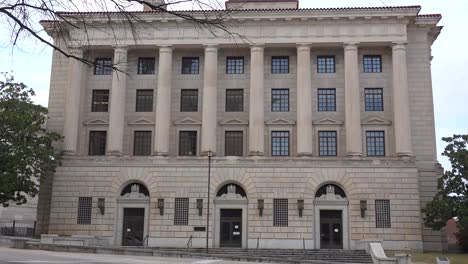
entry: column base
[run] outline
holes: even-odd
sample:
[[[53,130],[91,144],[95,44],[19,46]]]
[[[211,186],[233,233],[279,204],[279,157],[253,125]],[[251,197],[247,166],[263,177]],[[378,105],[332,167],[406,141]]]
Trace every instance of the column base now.
[[[347,156],[348,157],[352,159],[361,159],[362,155],[362,153],[358,152],[350,152],[346,154]]]
[[[297,153],[297,156],[300,157],[311,157],[313,156],[311,152],[300,152],[302,153]]]
[[[264,152],[256,151],[250,151],[248,155],[249,156],[264,156]]]
[[[61,153],[62,155],[67,156],[76,156],[77,154],[77,152],[76,151],[68,150],[63,150]]]
[[[167,152],[155,152],[151,155],[154,156],[160,156],[165,157],[169,156],[169,153]]]
[[[109,151],[105,154],[108,156],[121,156],[123,155],[122,152],[118,151]]]
[[[409,152],[398,152],[400,153],[396,153],[397,157],[398,157],[403,160],[408,161],[413,159],[414,157],[413,153]]]
[[[200,154],[202,156],[208,156],[208,152],[210,151],[201,151]],[[216,152],[212,151],[211,152],[211,156],[216,156]]]

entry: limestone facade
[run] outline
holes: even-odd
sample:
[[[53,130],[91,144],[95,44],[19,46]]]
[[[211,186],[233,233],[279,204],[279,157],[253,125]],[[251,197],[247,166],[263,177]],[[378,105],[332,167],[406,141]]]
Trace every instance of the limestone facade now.
[[[220,247],[219,219],[221,208],[242,209],[242,247],[286,248],[320,248],[320,208],[338,208],[342,213],[342,248],[362,248],[367,241],[382,241],[385,248],[442,249],[440,233],[431,231],[422,225],[421,208],[435,193],[439,167],[436,158],[435,134],[431,77],[431,46],[439,32],[439,15],[419,15],[420,6],[402,7],[343,9],[277,9],[234,13],[232,17],[239,24],[229,24],[229,29],[249,41],[223,35],[216,37],[184,21],[154,12],[137,14],[144,20],[157,26],[157,30],[145,25],[140,26],[138,39],[133,39],[128,28],[115,17],[116,38],[99,30],[108,26],[98,14],[85,14],[99,26],[89,29],[86,46],[81,41],[84,33],[74,28],[66,48],[90,61],[105,57],[113,58],[116,69],[110,75],[94,75],[94,69],[54,52],[50,88],[48,129],[64,134],[65,140],[57,147],[65,153],[63,163],[45,189],[51,190],[49,198],[45,193],[43,203],[50,201],[50,206],[39,206],[39,214],[49,221],[37,224],[44,232],[61,235],[90,235],[106,239],[111,246],[122,244],[122,210],[128,202],[121,201],[121,192],[128,184],[139,183],[147,187],[149,198],[140,204],[145,210],[145,237],[149,246],[185,247],[191,236],[194,246],[204,246],[206,233],[193,228],[206,226],[208,160],[207,153],[212,150],[210,197],[210,246]],[[320,187],[331,184],[341,187],[346,195],[346,203],[324,205],[317,202],[316,194]],[[383,131],[385,136],[385,156],[367,156],[367,131]],[[151,156],[133,156],[135,130],[152,132]],[[179,131],[197,131],[196,156],[179,156]],[[289,156],[272,156],[271,131],[289,131]],[[241,157],[225,156],[225,131],[243,131]],[[330,157],[320,156],[319,131],[336,131],[337,154]],[[105,156],[88,156],[91,131],[107,131]],[[336,111],[318,111],[318,91],[322,88],[336,88]],[[377,228],[375,200],[390,200],[391,228]],[[366,111],[365,88],[383,88],[383,111]],[[289,112],[273,112],[271,91],[278,88],[289,89]],[[153,89],[153,112],[135,112],[136,94],[139,89]],[[198,89],[198,112],[181,112],[181,89]],[[243,112],[226,112],[226,89],[243,89]],[[227,184],[236,184],[245,190],[245,199],[219,202],[218,191]],[[189,198],[188,225],[174,225],[175,198]],[[91,224],[77,224],[79,197],[92,197]],[[274,226],[273,199],[287,199],[287,226]],[[92,112],[93,90],[109,90],[109,112]],[[243,74],[226,74],[227,56],[244,57]],[[364,55],[381,55],[381,72],[363,72]],[[289,73],[272,74],[272,56],[289,56]],[[199,74],[181,74],[183,57],[199,57]],[[155,58],[155,74],[137,74],[138,58]],[[334,56],[335,72],[318,73],[318,56]],[[202,211],[200,216],[196,199],[202,199]],[[101,212],[98,201],[104,199],[105,211]],[[367,207],[362,216],[360,209],[364,200]],[[44,27],[50,31],[52,22],[43,22]],[[264,204],[262,215],[259,209],[260,199]],[[300,214],[298,207],[302,199],[304,207]],[[160,212],[161,198],[165,209]]]

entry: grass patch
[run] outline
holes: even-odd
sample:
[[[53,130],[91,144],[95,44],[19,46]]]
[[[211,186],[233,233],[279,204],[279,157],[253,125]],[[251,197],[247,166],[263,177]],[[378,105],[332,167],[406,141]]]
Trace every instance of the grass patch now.
[[[430,264],[436,264],[436,257],[439,256],[445,256],[449,258],[450,260],[450,264],[467,264],[468,262],[468,254],[452,254],[437,252],[433,252],[417,253],[413,252],[411,253],[412,257],[412,261],[415,262],[424,262]]]

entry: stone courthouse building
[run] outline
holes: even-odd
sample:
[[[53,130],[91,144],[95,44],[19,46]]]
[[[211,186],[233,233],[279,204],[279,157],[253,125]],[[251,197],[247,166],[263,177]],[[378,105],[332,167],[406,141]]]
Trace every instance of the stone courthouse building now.
[[[386,249],[411,248],[417,250],[442,249],[442,235],[423,226],[421,209],[436,191],[436,180],[441,171],[436,156],[433,98],[431,78],[431,46],[442,28],[437,25],[441,15],[421,15],[419,6],[309,9],[299,8],[298,0],[230,0],[225,3],[229,18],[225,25],[231,34],[215,29],[216,35],[181,18],[157,11],[136,11],[131,13],[142,21],[136,38],[118,12],[62,13],[64,19],[83,18],[93,25],[86,31],[68,26],[62,21],[41,21],[58,46],[67,37],[66,48],[76,56],[96,63],[92,67],[54,52],[50,85],[48,130],[63,133],[64,140],[59,147],[64,155],[62,164],[41,188],[38,227],[44,233],[62,236],[93,237],[95,242],[113,245],[185,247],[191,237],[195,248],[205,244],[209,188],[209,244],[214,247],[271,248],[326,248],[358,249],[371,241],[381,241]],[[225,11],[204,12],[178,11],[202,17]],[[208,188],[208,165],[211,165],[211,183]],[[63,25],[60,32],[55,31],[57,25]]]

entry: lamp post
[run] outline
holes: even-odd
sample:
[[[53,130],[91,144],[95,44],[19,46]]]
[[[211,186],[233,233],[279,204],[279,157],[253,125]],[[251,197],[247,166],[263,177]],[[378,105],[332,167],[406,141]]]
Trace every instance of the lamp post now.
[[[208,159],[208,181],[207,192],[208,196],[207,205],[207,214],[206,233],[206,254],[208,254],[209,233],[209,224],[210,206],[210,188],[211,170],[211,160],[213,153],[210,149],[207,153]]]

